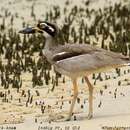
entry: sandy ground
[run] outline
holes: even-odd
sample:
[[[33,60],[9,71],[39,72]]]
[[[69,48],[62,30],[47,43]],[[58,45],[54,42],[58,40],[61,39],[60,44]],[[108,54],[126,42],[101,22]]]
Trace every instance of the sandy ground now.
[[[48,129],[56,129],[57,126],[65,130],[68,125],[70,128],[70,130],[77,129],[84,130],[88,129],[93,130],[100,130],[104,127],[126,127],[130,126],[130,101],[129,103],[130,97],[130,85],[129,87],[130,81],[129,74],[123,74],[123,70],[127,70],[129,68],[122,68],[122,75],[118,78],[113,69],[106,74],[111,76],[111,80],[98,81],[94,87],[94,118],[90,120],[87,120],[88,104],[87,97],[88,99],[88,93],[87,88],[85,83],[81,83],[81,79],[79,79],[79,94],[78,98],[80,98],[80,104],[76,103],[75,109],[74,111],[74,115],[71,120],[72,121],[66,122],[48,122],[52,118],[56,118],[57,113],[58,114],[66,116],[70,106],[68,102],[71,98],[72,93],[69,79],[65,79],[67,80],[65,84],[61,83],[55,89],[53,93],[50,91],[51,85],[48,89],[47,87],[42,88],[38,87],[34,88],[29,87],[29,82],[30,78],[23,76],[27,80],[28,84],[25,84],[23,89],[27,92],[29,89],[34,97],[33,103],[28,105],[26,108],[26,103],[27,97],[21,97],[21,89],[19,93],[14,89],[10,89],[10,95],[14,93],[13,100],[9,103],[2,103],[1,101],[0,110],[1,114],[0,119],[1,129],[2,125],[4,128],[8,126],[16,127],[19,130],[25,129],[26,130],[47,129],[44,127],[48,127]],[[35,106],[35,102],[39,103],[39,101],[44,102],[44,106],[49,106],[50,104],[51,108],[47,108],[43,115],[41,112],[40,105]],[[35,91],[36,90],[40,91],[40,96],[36,96]],[[116,98],[114,98],[114,94],[116,87],[117,89]],[[17,102],[20,96],[21,98],[21,103]],[[118,86],[118,81],[121,81],[121,86]],[[100,90],[103,90],[103,95],[100,94]],[[91,83],[95,82],[93,81],[90,75]],[[105,90],[105,84],[108,87]],[[83,103],[83,109],[80,108]],[[64,105],[61,105],[63,100]],[[76,116],[76,121],[73,117]],[[63,96],[63,99],[60,98]],[[100,102],[101,106],[99,107]],[[62,109],[59,108],[62,106]]]
[[[31,78],[30,74],[26,73],[21,76],[24,82],[23,87],[18,94],[16,89],[10,89],[10,93],[7,98],[9,99],[9,103],[2,102],[2,99],[0,99],[0,130],[4,129],[5,130],[10,130],[16,127],[17,130],[100,130],[104,129],[106,130],[111,127],[111,129],[115,127],[121,128],[122,127],[130,127],[130,73],[123,75],[123,70],[127,70],[129,68],[122,68],[122,75],[118,78],[114,70],[108,72],[103,74],[103,78],[104,80],[105,74],[110,75],[111,79],[107,80],[99,81],[94,86],[94,116],[92,120],[87,120],[88,106],[88,92],[87,87],[85,83],[81,83],[81,78],[78,82],[79,86],[79,93],[78,97],[81,99],[80,104],[76,103],[74,114],[70,122],[48,122],[49,119],[56,116],[59,113],[65,116],[69,110],[70,105],[69,102],[72,94],[70,81],[67,77],[64,85],[61,80],[58,87],[56,87],[53,93],[49,90],[53,87],[51,85],[47,86],[45,85],[41,87],[32,88],[31,82]],[[33,20],[29,18],[31,13],[28,11],[34,2],[38,7],[34,10],[38,14],[36,19],[41,19],[41,17],[44,17],[43,4],[46,8],[53,4],[57,4],[62,6],[65,0],[62,1],[61,3],[57,0],[53,3],[49,0],[41,2],[37,0],[36,2],[32,1],[28,2],[17,0],[16,1],[12,0],[1,0],[0,8],[2,14],[2,9],[8,9],[13,13],[18,13],[20,18],[15,21],[17,23],[15,28],[21,29],[21,20],[25,20],[28,19],[28,23]],[[25,94],[29,89],[33,97],[33,102],[26,107],[27,97],[21,96],[22,90],[25,90]],[[97,8],[102,7],[106,4],[104,0],[99,0],[97,4],[94,0],[92,5],[91,3],[91,8]],[[41,113],[40,101],[43,102],[46,107],[44,114]],[[111,4],[117,2],[117,0],[112,0],[114,1],[106,0]],[[8,93],[8,90],[5,90],[0,87],[0,91]],[[114,93],[117,88],[117,96],[115,100]],[[36,96],[36,90],[40,92],[40,96]],[[94,83],[94,79],[93,81],[91,75],[90,78],[91,82]],[[118,87],[118,81],[121,81],[121,85]],[[100,90],[103,90],[103,95],[100,94]],[[78,5],[82,1],[78,0]],[[13,95],[13,99],[11,101],[11,95]],[[105,84],[108,87],[105,90]],[[74,116],[76,116],[76,120],[74,120]],[[62,95],[65,98],[61,99]],[[84,105],[82,110],[81,105]],[[95,4],[99,6],[95,7]],[[35,105],[37,101],[38,105]],[[20,102],[18,101],[20,97]]]

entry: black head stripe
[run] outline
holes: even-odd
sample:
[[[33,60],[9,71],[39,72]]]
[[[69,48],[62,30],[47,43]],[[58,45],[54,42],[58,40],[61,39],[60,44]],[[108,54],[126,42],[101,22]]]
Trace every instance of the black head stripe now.
[[[49,26],[48,27],[47,31],[51,36],[55,36],[57,32],[57,30],[54,24],[52,24],[48,22],[45,23]]]
[[[43,24],[44,28],[43,30],[47,32],[49,34],[54,37],[55,36],[57,32],[55,31],[57,30],[55,26],[55,25],[52,24],[48,22],[42,21],[44,22],[40,21],[38,25],[39,29],[41,24],[42,25],[43,22],[44,26]],[[41,29],[42,29],[42,28],[41,27]]]

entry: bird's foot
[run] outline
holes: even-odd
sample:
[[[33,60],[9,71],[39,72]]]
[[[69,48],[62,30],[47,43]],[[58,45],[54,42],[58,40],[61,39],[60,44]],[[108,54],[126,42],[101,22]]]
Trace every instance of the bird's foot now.
[[[55,119],[52,121],[57,122],[71,121],[70,120],[71,118],[66,115],[56,115]]]
[[[92,120],[93,114],[92,113],[89,113],[87,117],[89,121],[91,118]]]

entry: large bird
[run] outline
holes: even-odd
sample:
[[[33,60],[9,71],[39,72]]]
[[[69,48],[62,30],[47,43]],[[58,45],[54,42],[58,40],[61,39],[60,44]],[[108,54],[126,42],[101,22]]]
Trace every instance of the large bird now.
[[[73,112],[73,110],[78,94],[77,78],[80,77],[84,77],[86,82],[88,86],[89,94],[89,100],[88,98],[89,104],[89,108],[88,119],[91,119],[93,115],[93,87],[88,78],[89,75],[96,72],[101,72],[111,68],[121,67],[129,65],[129,60],[125,56],[106,50],[87,44],[67,44],[63,43],[61,39],[62,33],[58,27],[54,24],[44,21],[42,21],[38,23],[36,27],[26,28],[20,31],[20,33],[26,34],[37,33],[35,32],[43,33],[44,31],[44,35],[46,38],[45,46],[43,51],[44,55],[50,63],[54,66],[55,70],[62,74],[70,77],[72,81],[73,85],[73,98],[72,102],[68,116],[66,120],[70,120]]]

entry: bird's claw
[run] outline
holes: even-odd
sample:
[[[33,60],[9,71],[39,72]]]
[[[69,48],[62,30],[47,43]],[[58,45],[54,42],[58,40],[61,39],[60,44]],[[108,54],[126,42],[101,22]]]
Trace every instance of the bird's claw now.
[[[62,115],[57,115],[53,121],[55,122],[59,122],[70,121],[70,118],[66,116]]]

